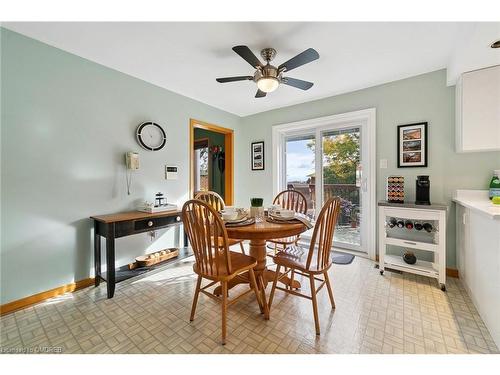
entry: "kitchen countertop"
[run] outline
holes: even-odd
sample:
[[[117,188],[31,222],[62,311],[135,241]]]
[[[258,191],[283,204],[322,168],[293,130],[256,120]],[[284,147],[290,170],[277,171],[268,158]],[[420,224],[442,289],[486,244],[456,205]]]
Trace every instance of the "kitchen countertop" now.
[[[410,202],[398,203],[391,203],[384,200],[378,202],[378,206],[384,206],[400,208],[415,208],[419,209],[436,210],[442,210],[446,211],[448,208],[448,206],[444,204],[440,203],[433,204],[429,205],[418,205],[414,203]]]
[[[479,212],[486,215],[492,219],[500,220],[500,205],[493,205],[488,196],[488,190],[457,190],[454,195],[453,201],[459,204],[468,208]]]

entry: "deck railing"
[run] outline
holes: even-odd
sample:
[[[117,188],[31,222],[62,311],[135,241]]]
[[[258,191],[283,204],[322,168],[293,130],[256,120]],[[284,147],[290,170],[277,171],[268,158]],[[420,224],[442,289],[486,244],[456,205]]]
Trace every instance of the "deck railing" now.
[[[360,188],[353,184],[323,184],[323,200],[325,201],[334,196],[338,196],[346,201],[341,203],[342,208],[338,222],[342,225],[346,225],[357,219],[360,203]],[[316,209],[315,184],[299,183],[288,183],[287,188],[299,191],[305,195],[310,214],[314,215]]]

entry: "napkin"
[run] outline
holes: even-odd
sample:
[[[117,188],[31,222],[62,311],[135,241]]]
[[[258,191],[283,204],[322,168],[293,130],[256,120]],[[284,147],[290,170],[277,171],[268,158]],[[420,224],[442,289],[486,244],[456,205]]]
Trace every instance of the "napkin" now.
[[[310,219],[305,215],[301,213],[295,213],[295,214],[294,218],[299,221],[303,223],[308,229],[311,229],[313,226]]]
[[[291,220],[296,220],[301,222],[309,229],[313,228],[313,225],[311,221],[306,215],[299,213],[295,213],[294,218],[292,219],[286,219],[273,216],[272,215],[269,219],[272,221],[284,223],[290,223]]]

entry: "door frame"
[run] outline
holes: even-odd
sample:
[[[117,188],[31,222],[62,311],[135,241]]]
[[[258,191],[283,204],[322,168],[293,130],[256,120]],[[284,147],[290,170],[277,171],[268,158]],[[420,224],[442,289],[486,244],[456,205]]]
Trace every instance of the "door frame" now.
[[[225,152],[226,156],[225,161],[225,179],[224,183],[225,187],[225,196],[224,198],[226,205],[233,205],[234,197],[234,183],[233,179],[234,173],[234,130],[217,125],[194,119],[190,119],[189,134],[189,197],[191,200],[194,196],[194,181],[193,177],[194,169],[194,130],[197,128],[207,130],[218,133],[223,134],[225,138]]]
[[[281,187],[284,173],[285,162],[284,155],[284,144],[285,132],[288,136],[291,132],[313,131],[313,129],[319,130],[323,127],[339,124],[359,123],[363,130],[363,135],[367,140],[366,146],[368,150],[369,179],[367,187],[369,192],[369,196],[370,204],[367,211],[367,217],[365,221],[369,225],[366,229],[367,254],[369,258],[375,260],[376,252],[376,183],[376,108],[369,108],[367,109],[328,116],[301,121],[274,125],[272,129],[272,138],[273,166],[272,171],[273,195],[277,195]],[[321,151],[319,147],[316,148],[316,158],[321,157]],[[321,176],[317,176],[317,185],[321,184]]]

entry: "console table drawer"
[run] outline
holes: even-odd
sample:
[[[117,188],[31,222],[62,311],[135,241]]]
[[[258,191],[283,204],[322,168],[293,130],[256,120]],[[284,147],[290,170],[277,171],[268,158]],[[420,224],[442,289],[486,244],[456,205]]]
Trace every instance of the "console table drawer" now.
[[[160,217],[134,221],[134,231],[154,230],[155,228],[162,227],[168,225],[174,224],[180,221],[180,216],[169,216],[165,217]]]
[[[173,216],[156,217],[137,220],[119,222],[115,223],[115,238],[126,236],[158,229],[166,227],[170,225],[181,224],[181,217],[178,215],[171,215]]]

